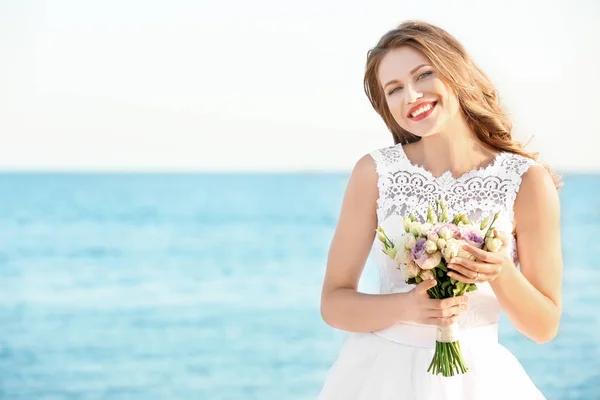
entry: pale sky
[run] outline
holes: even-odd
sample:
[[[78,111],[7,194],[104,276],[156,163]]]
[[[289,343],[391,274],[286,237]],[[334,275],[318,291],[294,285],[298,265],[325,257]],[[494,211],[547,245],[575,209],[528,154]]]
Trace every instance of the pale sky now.
[[[374,149],[392,144],[391,135],[364,95],[362,83],[366,53],[384,33],[406,19],[420,19],[437,24],[458,38],[495,83],[515,123],[514,137],[525,142],[533,136],[529,149],[540,151],[544,162],[559,170],[600,170],[598,113],[600,90],[600,3],[594,0],[526,1],[467,1],[309,0],[293,2],[275,0],[185,1],[180,0],[158,1],[45,1],[3,0],[0,5],[0,169],[145,170],[350,170],[358,158]]]

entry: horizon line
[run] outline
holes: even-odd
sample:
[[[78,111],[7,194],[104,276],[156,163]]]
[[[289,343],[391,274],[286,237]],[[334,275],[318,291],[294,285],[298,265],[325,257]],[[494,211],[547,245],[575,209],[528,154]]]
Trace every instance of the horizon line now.
[[[30,173],[41,174],[67,174],[71,173],[76,174],[111,173],[118,174],[150,174],[154,173],[179,174],[287,174],[347,174],[351,173],[353,168],[261,168],[247,167],[225,168],[196,168],[174,167],[94,167],[74,168],[70,167],[66,168],[48,167],[4,168],[0,167],[0,174],[26,174]],[[550,168],[554,173],[561,174],[583,174],[600,175],[600,168],[596,169],[584,168]]]

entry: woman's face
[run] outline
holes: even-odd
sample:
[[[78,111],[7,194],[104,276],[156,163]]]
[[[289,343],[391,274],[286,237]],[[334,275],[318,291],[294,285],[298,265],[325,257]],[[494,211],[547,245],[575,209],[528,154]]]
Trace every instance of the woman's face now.
[[[447,123],[457,117],[459,112],[459,104],[456,97],[440,78],[439,74],[426,56],[418,50],[408,45],[388,51],[381,61],[378,72],[379,82],[384,92],[389,110],[396,121],[402,128],[415,135],[421,137],[431,136],[442,130]]]

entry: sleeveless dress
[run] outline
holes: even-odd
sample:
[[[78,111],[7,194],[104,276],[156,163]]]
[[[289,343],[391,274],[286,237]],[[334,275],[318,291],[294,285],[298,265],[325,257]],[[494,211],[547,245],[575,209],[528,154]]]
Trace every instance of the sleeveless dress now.
[[[477,291],[468,293],[470,306],[459,318],[459,335],[463,356],[468,370],[466,374],[449,377],[430,374],[427,370],[434,354],[437,327],[412,323],[401,323],[379,331],[362,333],[351,333],[344,343],[335,362],[328,372],[318,400],[469,400],[516,399],[530,400],[545,399],[512,353],[498,343],[498,324],[501,308],[489,283],[480,283]],[[369,153],[377,166],[379,195],[377,214],[379,223],[393,240],[403,233],[403,217],[413,212],[420,221],[426,220],[428,204],[434,203],[436,198],[443,198],[450,214],[465,213],[475,221],[501,210],[501,215],[496,222],[496,228],[509,234],[512,240],[507,249],[517,265],[516,241],[512,235],[513,207],[523,175],[531,165],[536,164],[533,160],[507,152],[500,152],[490,164],[455,178],[449,171],[436,178],[423,167],[411,163],[407,157],[401,143]],[[406,292],[415,287],[405,283],[400,272],[389,258],[381,251],[380,242],[375,238],[370,256],[378,266],[381,294]]]

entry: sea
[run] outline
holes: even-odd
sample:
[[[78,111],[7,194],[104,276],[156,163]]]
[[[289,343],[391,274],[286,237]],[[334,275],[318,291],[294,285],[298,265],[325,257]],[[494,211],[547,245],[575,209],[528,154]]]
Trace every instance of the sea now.
[[[95,399],[303,400],[316,398],[326,375],[348,333],[327,326],[320,317],[320,295],[327,255],[348,177],[348,173],[179,173],[7,172],[0,174],[0,400],[90,400]],[[522,336],[502,315],[500,341],[518,358],[536,384],[549,400],[600,400],[600,266],[595,256],[600,252],[600,174],[564,174],[565,186],[560,190],[564,270],[562,323],[557,338],[541,346]],[[360,291],[377,293],[377,268],[369,261],[360,282]]]

